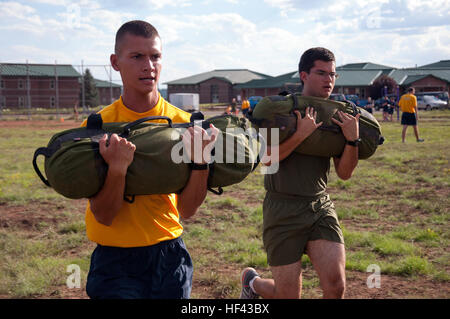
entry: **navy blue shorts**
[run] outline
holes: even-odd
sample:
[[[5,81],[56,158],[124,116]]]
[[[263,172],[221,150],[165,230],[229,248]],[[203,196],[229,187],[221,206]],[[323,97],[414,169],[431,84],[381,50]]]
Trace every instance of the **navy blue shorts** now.
[[[401,120],[401,124],[404,125],[410,125],[415,126],[417,125],[416,114],[414,113],[403,112],[402,115]]]
[[[193,266],[191,258],[181,237],[175,239],[144,247],[124,248],[97,245],[91,257],[91,264],[87,280],[86,291],[89,297],[95,299],[186,299],[190,297],[193,273]]]

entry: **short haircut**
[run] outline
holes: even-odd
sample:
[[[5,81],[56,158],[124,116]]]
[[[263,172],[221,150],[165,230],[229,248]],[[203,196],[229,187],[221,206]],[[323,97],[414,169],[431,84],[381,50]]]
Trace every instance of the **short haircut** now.
[[[120,43],[125,35],[128,33],[136,36],[140,36],[146,38],[151,38],[155,36],[159,37],[158,32],[154,26],[147,22],[140,20],[135,20],[124,23],[119,29],[116,34],[115,41],[115,53],[118,54],[120,45]]]
[[[301,57],[298,67],[299,77],[300,77],[301,72],[305,72],[309,73],[314,64],[316,60],[320,60],[326,62],[335,61],[335,57],[333,53],[329,50],[325,48],[321,47],[314,47],[316,48],[311,48],[304,52]],[[300,80],[302,83],[303,84],[303,80]]]
[[[412,92],[415,90],[413,89],[415,88],[411,87],[409,88],[408,88],[407,92]]]

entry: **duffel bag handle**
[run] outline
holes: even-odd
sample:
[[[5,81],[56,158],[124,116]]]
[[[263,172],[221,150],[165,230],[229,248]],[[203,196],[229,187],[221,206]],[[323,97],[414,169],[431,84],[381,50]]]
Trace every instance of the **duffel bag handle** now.
[[[42,148],[39,148],[35,151],[33,159],[33,166],[35,170],[35,171],[45,185],[51,187],[51,186],[47,179],[45,179],[45,178],[39,169],[39,168],[37,164],[37,158],[39,155],[43,155],[46,157],[48,157],[48,148],[44,147],[40,147]]]
[[[151,116],[149,117],[145,117],[137,120],[128,124],[124,127],[124,131],[119,135],[122,137],[127,137],[130,132],[131,128],[137,125],[147,121],[154,120],[165,120],[167,121],[170,128],[172,128],[172,121],[169,117],[163,116]]]

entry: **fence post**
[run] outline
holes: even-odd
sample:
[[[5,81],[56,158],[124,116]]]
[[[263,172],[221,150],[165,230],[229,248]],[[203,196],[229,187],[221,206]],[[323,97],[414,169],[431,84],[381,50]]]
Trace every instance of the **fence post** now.
[[[28,60],[26,60],[26,76],[27,94],[27,99],[28,115],[28,119],[31,120],[31,104],[30,87],[30,82],[29,71],[29,67]]]
[[[3,85],[4,85],[2,81],[2,65],[0,62],[0,118],[2,117],[3,103],[4,101],[6,106],[6,98],[3,97]]]
[[[55,78],[55,104],[57,113],[57,117],[58,121],[60,119],[59,108],[59,86],[58,82],[57,65],[57,61],[55,60],[54,70]]]
[[[84,73],[83,60],[81,60],[81,69],[82,81],[81,80],[82,87],[82,100],[83,114],[87,114],[85,102],[85,88],[84,77]]]

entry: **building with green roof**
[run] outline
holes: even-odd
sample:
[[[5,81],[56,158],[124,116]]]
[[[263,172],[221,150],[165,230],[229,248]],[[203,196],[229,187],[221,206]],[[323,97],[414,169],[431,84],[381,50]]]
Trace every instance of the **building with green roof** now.
[[[230,103],[232,99],[240,95],[240,89],[236,86],[254,80],[261,80],[271,78],[271,76],[246,69],[218,69],[175,80],[174,81],[166,82],[168,91],[167,93],[170,101],[170,94],[177,93],[195,93],[199,94],[200,103]]]
[[[79,99],[80,86],[79,79],[82,76],[76,71],[72,65],[64,64],[31,64],[9,63],[0,63],[0,107],[5,108],[56,108],[57,106],[63,108],[72,108]]]
[[[94,79],[96,88],[97,88],[99,95],[99,101],[101,105],[108,105],[110,104],[119,98],[122,92],[122,86],[109,81],[100,80],[98,79]]]

